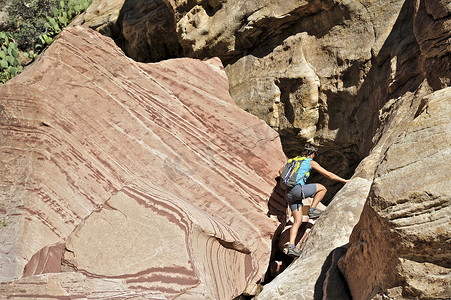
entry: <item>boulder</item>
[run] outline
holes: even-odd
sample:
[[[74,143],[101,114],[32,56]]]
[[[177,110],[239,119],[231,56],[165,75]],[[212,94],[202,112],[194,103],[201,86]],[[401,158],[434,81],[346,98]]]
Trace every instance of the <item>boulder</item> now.
[[[451,160],[451,152],[449,147],[451,123],[449,116],[451,112],[451,88],[447,88],[421,98],[422,104],[415,117],[408,125],[404,134],[398,136],[386,151],[381,162],[376,169],[376,175],[361,217],[350,238],[348,251],[339,263],[340,269],[344,275],[354,299],[369,299],[377,295],[394,299],[445,299],[451,295],[451,278],[450,274],[451,260],[451,234],[449,227],[451,220],[451,180],[449,176],[451,169],[450,165],[444,162]]]
[[[219,57],[222,61],[229,79],[231,96],[240,107],[257,116],[279,132],[284,151],[289,156],[297,155],[305,142],[311,140],[321,146],[319,162],[328,169],[344,177],[350,177],[360,161],[367,156],[373,145],[371,137],[375,135],[380,125],[378,112],[392,97],[385,92],[390,88],[392,94],[407,81],[410,89],[415,89],[422,80],[416,78],[419,72],[418,44],[409,42],[413,35],[412,25],[405,31],[404,16],[409,9],[412,16],[413,6],[402,0],[393,0],[386,2],[340,0],[299,2],[295,1],[164,1],[164,5],[155,1],[130,0],[125,3],[118,14],[125,17],[117,20],[119,31],[116,41],[129,56],[138,61],[152,61],[181,55],[199,58]],[[319,178],[314,179],[331,187],[324,203],[328,202],[340,186]],[[162,11],[157,15],[170,14],[160,20],[151,19],[153,9]],[[403,71],[394,83],[390,78],[401,72],[386,70],[392,65]],[[169,53],[169,49],[183,48],[177,53]],[[158,44],[158,39],[165,40],[168,44]],[[163,34],[161,27],[168,28]]]
[[[357,165],[367,154],[372,145],[365,138],[369,131],[375,132],[378,120],[373,118],[380,106],[365,106],[366,115],[359,120],[354,114],[370,91],[363,84],[374,63],[373,59],[379,54],[401,11],[404,1],[394,0],[382,3],[371,1],[303,1],[200,1],[187,2],[166,0],[166,4],[174,16],[176,34],[184,55],[197,58],[220,57],[226,67],[232,97],[239,106],[257,116],[279,131],[285,152],[289,156],[296,155],[305,142],[312,139],[321,145],[325,164],[335,172],[345,172],[342,176],[350,176]],[[336,169],[337,163],[328,163],[329,158],[338,157],[350,168]],[[134,55],[135,51],[128,51],[133,58],[140,60],[142,56]],[[149,32],[147,36],[160,36],[159,31]],[[136,33],[143,27],[135,26]],[[388,99],[377,100],[383,102]]]
[[[447,16],[449,10],[439,1],[413,3],[402,0],[392,0],[382,3],[375,1],[332,0],[326,1],[170,1],[152,1],[128,0],[117,14],[125,17],[118,19],[118,33],[116,41],[129,56],[138,61],[154,61],[167,57],[186,56],[200,58],[219,57],[222,61],[229,79],[231,96],[240,107],[257,116],[279,132],[284,151],[290,157],[298,154],[304,143],[312,140],[321,147],[319,162],[328,169],[344,177],[350,177],[361,160],[369,154],[382,124],[378,116],[384,105],[409,90],[417,89],[425,77],[429,77],[429,84],[435,89],[446,86],[449,71],[443,61],[447,43],[447,21],[439,16]],[[320,178],[314,179],[331,187],[325,200],[326,205],[340,187]],[[161,19],[153,19],[154,11],[160,10]],[[425,22],[436,24],[432,26],[421,26]],[[169,52],[180,47],[180,52]]]
[[[128,0],[117,14],[125,17],[117,20],[118,33],[116,41],[129,56],[138,61],[155,61],[166,57],[185,56],[199,58],[219,57],[226,67],[232,97],[239,106],[257,116],[279,131],[285,152],[289,156],[297,154],[305,141],[313,139],[321,145],[325,164],[335,172],[347,172],[340,175],[350,176],[357,165],[368,153],[372,143],[363,142],[369,130],[376,130],[374,115],[380,107],[366,107],[367,115],[361,119],[356,119],[353,112],[359,107],[367,95],[359,92],[373,64],[373,58],[378,55],[393,27],[403,5],[404,0],[392,0],[385,3],[335,0],[302,2],[296,1],[154,1]],[[329,159],[338,156],[348,168],[336,169],[337,163],[328,163]],[[156,10],[161,19],[153,19]],[[86,25],[90,24],[86,15]]]
[[[262,278],[268,265],[271,248],[270,241],[278,223],[267,217],[268,200],[276,183],[277,171],[285,161],[278,135],[262,121],[237,107],[228,93],[228,81],[220,60],[175,59],[153,64],[138,63],[126,57],[113,41],[86,27],[76,26],[64,31],[37,61],[18,76],[0,87],[1,160],[0,219],[6,226],[1,226],[0,271],[2,295],[39,298],[48,295],[73,297],[102,295],[106,298],[129,293],[134,296],[169,298],[179,297],[231,299]]]

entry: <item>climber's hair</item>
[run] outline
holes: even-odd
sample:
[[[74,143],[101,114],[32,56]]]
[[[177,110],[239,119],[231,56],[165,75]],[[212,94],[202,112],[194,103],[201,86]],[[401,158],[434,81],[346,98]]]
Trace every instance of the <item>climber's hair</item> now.
[[[308,156],[312,154],[312,153],[316,153],[315,154],[316,157],[318,154],[318,149],[314,146],[308,143],[309,144],[306,144],[303,150],[302,155],[304,156]]]

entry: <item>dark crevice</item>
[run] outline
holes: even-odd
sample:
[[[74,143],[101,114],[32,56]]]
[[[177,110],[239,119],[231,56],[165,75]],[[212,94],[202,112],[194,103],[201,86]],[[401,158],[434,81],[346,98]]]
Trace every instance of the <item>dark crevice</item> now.
[[[276,47],[282,44],[284,40],[299,33],[305,32],[312,36],[320,38],[329,32],[331,28],[351,18],[350,12],[346,6],[338,5],[331,1],[314,1],[305,6],[300,7],[292,11],[284,17],[280,18],[276,18],[268,17],[260,20],[256,23],[250,24],[243,20],[242,29],[237,31],[235,42],[235,51],[240,54],[230,57],[221,57],[224,65],[233,64],[244,55],[250,54],[257,57],[262,58],[273,52]]]
[[[178,40],[174,15],[162,0],[156,0],[151,2],[142,8],[142,3],[137,0],[126,0],[121,8],[116,25],[111,34],[117,45],[123,50],[126,55],[139,62],[155,62],[184,56],[184,52],[182,47]],[[130,33],[130,27],[141,27],[135,28],[133,33]]]
[[[239,241],[235,241],[231,242],[223,240],[217,237],[216,236],[216,240],[224,247],[228,249],[230,249],[246,254],[250,254],[251,252],[249,249],[240,242]]]
[[[213,15],[223,7],[222,3],[218,3],[214,6],[209,2],[211,1],[203,1],[202,4],[201,4],[208,16],[212,17]]]
[[[328,299],[341,300],[351,300],[352,298],[351,294],[346,281],[344,277],[341,273],[338,268],[338,260],[346,254],[348,245],[345,245],[332,250],[328,256],[325,260],[321,269],[320,275],[317,279],[315,284],[314,293],[314,300]]]
[[[62,259],[61,262],[61,270],[64,272],[78,272],[78,268],[75,265],[64,259]]]
[[[275,82],[279,89],[281,93],[280,99],[283,104],[283,114],[290,124],[293,124],[295,120],[295,111],[293,105],[292,100],[290,96],[294,94],[303,83],[298,79],[280,78]]]

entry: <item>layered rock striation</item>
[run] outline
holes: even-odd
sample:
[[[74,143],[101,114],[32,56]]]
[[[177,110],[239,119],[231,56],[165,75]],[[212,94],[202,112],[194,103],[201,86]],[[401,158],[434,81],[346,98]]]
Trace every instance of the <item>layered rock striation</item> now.
[[[230,299],[242,293],[247,285],[257,282],[265,274],[270,252],[270,238],[278,224],[267,217],[267,201],[273,189],[278,170],[285,160],[277,134],[262,121],[238,108],[229,95],[227,78],[219,59],[204,61],[189,59],[168,60],[157,64],[142,64],[127,58],[112,40],[84,27],[74,27],[63,32],[39,60],[17,77],[1,87],[0,98],[1,152],[0,219],[8,225],[0,228],[2,243],[0,251],[0,294],[10,297],[108,297],[167,299],[179,297]]]

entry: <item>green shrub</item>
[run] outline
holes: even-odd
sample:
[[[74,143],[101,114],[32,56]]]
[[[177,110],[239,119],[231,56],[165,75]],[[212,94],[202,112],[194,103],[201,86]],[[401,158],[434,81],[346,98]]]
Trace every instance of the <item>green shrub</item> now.
[[[60,1],[57,0],[10,0],[7,7],[8,17],[9,15],[8,23],[10,31],[18,45],[19,49],[23,51],[30,50],[34,45],[37,40],[39,35],[45,34],[47,30],[44,26],[46,22],[46,16],[51,14],[52,7],[56,7]]]
[[[15,76],[22,71],[23,67],[22,68],[21,61],[19,51],[15,42],[11,34],[6,32],[0,32],[0,68],[1,72],[0,75],[0,79],[1,83],[5,83],[8,80]]]
[[[9,19],[8,24],[9,32],[0,32],[0,84],[4,83],[8,80],[20,73],[23,69],[23,63],[20,57],[20,52],[29,61],[34,59],[46,46],[50,45],[57,36],[69,23],[76,15],[87,9],[93,0],[11,0],[8,7],[8,11]]]
[[[92,2],[92,0],[60,0],[59,7],[52,7],[51,11],[51,15],[46,15],[46,21],[43,26],[47,29],[46,33],[39,35],[40,43],[49,45],[53,42],[54,38],[61,32],[62,28],[66,27],[73,18],[78,14],[87,9]]]

